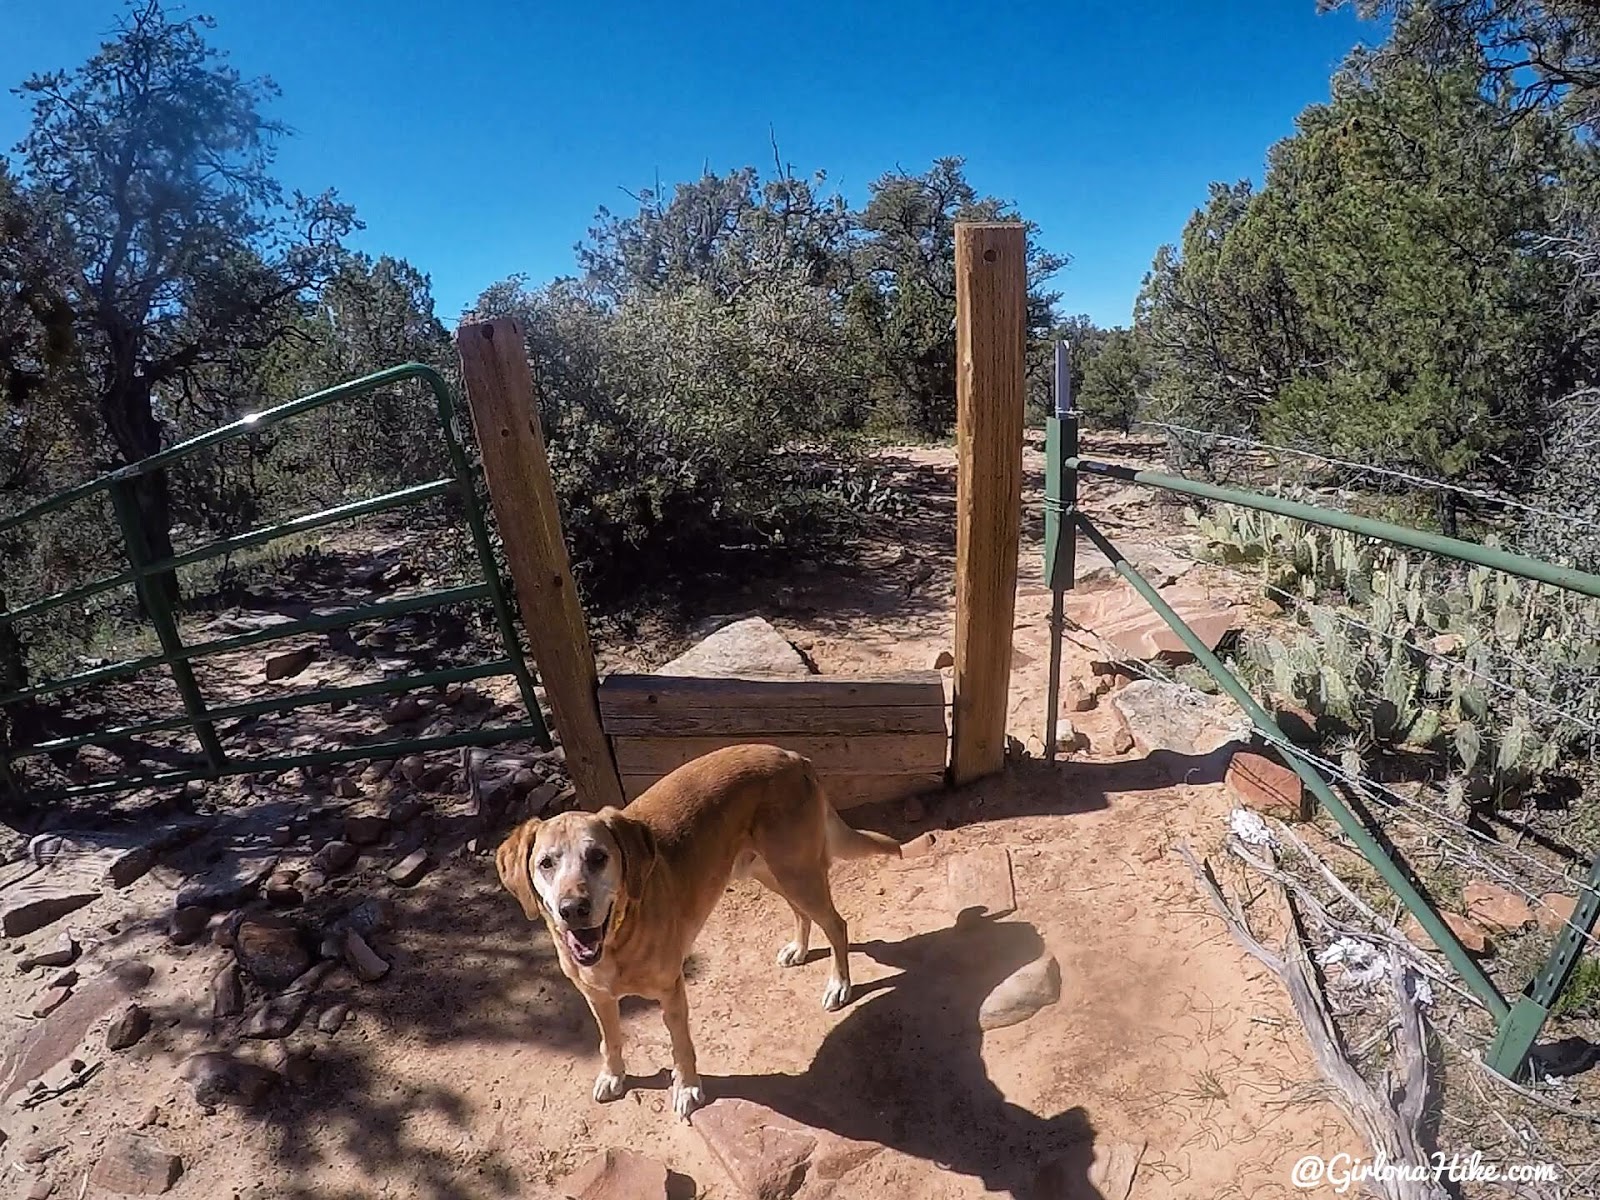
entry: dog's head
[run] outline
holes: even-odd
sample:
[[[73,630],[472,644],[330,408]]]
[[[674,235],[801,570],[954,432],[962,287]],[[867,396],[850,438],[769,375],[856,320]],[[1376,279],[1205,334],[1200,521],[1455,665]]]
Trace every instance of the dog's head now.
[[[630,903],[637,902],[656,860],[656,843],[649,828],[613,807],[597,813],[568,812],[547,820],[532,819],[515,828],[496,853],[497,870],[504,886],[518,899],[529,921],[542,915],[562,949],[580,966],[593,966],[601,960],[607,938]]]

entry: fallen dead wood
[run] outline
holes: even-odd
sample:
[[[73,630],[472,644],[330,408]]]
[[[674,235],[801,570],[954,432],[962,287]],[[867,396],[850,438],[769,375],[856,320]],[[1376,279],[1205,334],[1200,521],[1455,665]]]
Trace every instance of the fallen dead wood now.
[[[1323,1075],[1333,1087],[1333,1097],[1370,1146],[1374,1163],[1385,1166],[1367,1185],[1389,1200],[1443,1200],[1447,1195],[1422,1144],[1429,1079],[1422,1019],[1407,988],[1407,970],[1390,948],[1390,975],[1401,1017],[1397,1027],[1394,1062],[1387,1076],[1387,1096],[1368,1084],[1343,1051],[1337,1028],[1303,944],[1293,897],[1276,878],[1268,878],[1292,920],[1284,956],[1272,953],[1252,934],[1243,915],[1228,902],[1210,869],[1200,862],[1186,843],[1176,848],[1238,944],[1276,974],[1287,989]]]

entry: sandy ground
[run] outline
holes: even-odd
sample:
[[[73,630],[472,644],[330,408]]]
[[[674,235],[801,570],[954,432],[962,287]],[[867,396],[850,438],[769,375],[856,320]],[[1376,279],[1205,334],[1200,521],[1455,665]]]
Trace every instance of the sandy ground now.
[[[750,882],[735,883],[709,922],[690,965],[691,1022],[710,1096],[746,1099],[868,1147],[835,1179],[813,1170],[798,1195],[897,1198],[1092,1196],[1094,1163],[1141,1146],[1132,1197],[1315,1196],[1292,1187],[1289,1168],[1302,1155],[1365,1151],[1326,1095],[1286,998],[1274,980],[1228,938],[1170,848],[1186,838],[1202,854],[1221,843],[1231,805],[1214,761],[1108,755],[1111,721],[1103,709],[1072,715],[1091,748],[1055,766],[1024,757],[999,777],[919,802],[853,810],[851,820],[907,839],[932,830],[933,852],[898,864],[845,864],[835,869],[835,899],[851,926],[858,997],[841,1013],[822,1010],[825,957],[781,971],[772,958],[789,933],[785,905]],[[440,850],[440,866],[414,889],[392,888],[381,873],[401,845],[375,846],[317,912],[332,915],[370,894],[395,898],[394,925],[371,940],[393,967],[381,981],[361,984],[344,967],[324,982],[308,1016],[284,1042],[240,1039],[236,1021],[212,1022],[206,987],[228,956],[208,940],[174,948],[165,930],[183,871],[165,866],[18,943],[30,951],[69,929],[85,944],[82,972],[122,958],[155,968],[139,1000],[154,1014],[154,1031],[129,1051],[104,1049],[105,1012],[84,1022],[78,1056],[102,1065],[87,1083],[33,1108],[0,1112],[7,1184],[64,1197],[112,1195],[85,1181],[113,1131],[140,1127],[185,1164],[171,1197],[482,1198],[545,1194],[569,1172],[606,1147],[632,1148],[669,1166],[675,1194],[725,1200],[743,1196],[696,1128],[675,1121],[667,1105],[668,1039],[653,1006],[628,1007],[630,1092],[610,1105],[590,1100],[597,1038],[582,1000],[558,972],[547,937],[496,884],[491,857]],[[921,585],[900,586],[910,566],[811,579],[762,611],[828,674],[929,667],[951,639],[950,545],[936,531],[917,542],[917,557],[936,569]],[[1024,744],[1041,733],[1049,646],[1036,521],[1025,528],[1016,619],[1011,731]],[[186,1055],[221,1047],[296,1071],[260,1107],[202,1110],[178,1073]],[[1010,849],[1017,911],[958,923],[946,875],[951,859],[991,845]],[[977,1008],[999,980],[1047,951],[1060,962],[1061,998],[1018,1026],[983,1032]],[[48,973],[5,968],[0,983],[0,1046],[36,1031],[29,1010]],[[924,532],[950,529],[950,452],[919,451],[904,460],[926,482]],[[1088,678],[1091,652],[1069,643],[1063,678]],[[346,1002],[352,1015],[332,1034],[317,1029],[318,1014]],[[1131,509],[1121,525],[1130,539],[1160,523]],[[317,836],[313,820],[305,843],[272,852],[303,856]],[[1042,463],[1029,452],[1030,488]]]

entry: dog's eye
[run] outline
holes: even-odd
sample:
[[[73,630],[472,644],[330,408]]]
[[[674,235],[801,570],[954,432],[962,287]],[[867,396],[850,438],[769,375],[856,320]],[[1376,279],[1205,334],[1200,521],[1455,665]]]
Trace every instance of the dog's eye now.
[[[598,870],[604,867],[608,860],[608,854],[603,848],[595,847],[588,850],[585,856],[585,860],[588,867],[594,870]]]
[[[537,865],[541,871],[548,871],[554,868],[555,864],[555,858],[551,855],[547,854],[539,858]]]

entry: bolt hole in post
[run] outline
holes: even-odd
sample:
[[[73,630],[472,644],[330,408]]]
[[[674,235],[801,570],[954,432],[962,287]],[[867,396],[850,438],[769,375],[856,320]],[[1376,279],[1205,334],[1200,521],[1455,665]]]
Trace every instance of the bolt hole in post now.
[[[982,257],[985,262],[992,263],[996,261],[998,256],[996,250],[991,248],[984,251]]]

